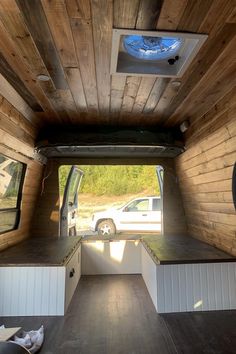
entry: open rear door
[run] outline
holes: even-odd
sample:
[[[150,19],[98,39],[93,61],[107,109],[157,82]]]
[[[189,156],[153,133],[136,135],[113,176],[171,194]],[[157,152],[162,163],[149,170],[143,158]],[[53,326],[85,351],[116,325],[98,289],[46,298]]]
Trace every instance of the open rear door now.
[[[78,210],[78,195],[79,189],[83,175],[83,171],[78,168],[78,167],[73,165],[70,170],[67,180],[64,193],[62,206],[60,212],[60,237],[75,236],[77,233],[76,226]]]

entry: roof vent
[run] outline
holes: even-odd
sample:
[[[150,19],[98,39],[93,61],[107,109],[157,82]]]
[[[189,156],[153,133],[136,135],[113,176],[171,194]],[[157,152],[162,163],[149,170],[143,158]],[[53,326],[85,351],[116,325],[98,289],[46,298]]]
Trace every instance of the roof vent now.
[[[148,76],[175,77],[181,77],[207,38],[207,35],[186,33],[151,31],[142,31],[118,29],[114,29],[113,32],[112,53],[111,64],[111,74],[125,75]]]

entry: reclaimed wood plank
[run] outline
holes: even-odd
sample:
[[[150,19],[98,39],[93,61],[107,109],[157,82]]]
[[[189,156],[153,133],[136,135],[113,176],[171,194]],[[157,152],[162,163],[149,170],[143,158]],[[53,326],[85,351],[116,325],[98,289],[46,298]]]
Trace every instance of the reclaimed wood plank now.
[[[182,194],[183,198],[186,202],[194,200],[194,201],[199,202],[203,202],[222,203],[232,203],[233,200],[231,192],[223,192],[195,193],[193,194],[192,192],[188,193],[188,191],[182,191]]]
[[[181,80],[181,85],[174,96],[173,90],[170,99],[166,99],[166,105],[163,101],[161,108],[163,113],[155,112],[158,116],[163,118],[157,123],[162,123],[169,119],[172,126],[175,124],[171,122],[171,116],[179,106],[184,103],[186,108],[188,104],[185,100],[189,97],[192,97],[191,91],[211,66],[221,50],[216,48],[217,44],[214,42],[221,41],[220,36],[226,31],[225,22],[233,8],[232,0],[226,3],[222,0],[217,0],[209,7],[208,14],[200,25],[197,32],[202,33],[209,33],[209,38],[200,52],[197,57],[190,66],[184,75]],[[197,2],[189,2],[182,16],[185,16],[188,11],[192,12],[190,7],[194,7],[197,15]],[[180,31],[184,29],[179,24],[175,29]],[[206,86],[208,87],[210,82],[205,82]],[[230,33],[226,38],[230,37]],[[179,22],[181,24],[181,18]],[[215,48],[216,52],[214,53]],[[229,33],[230,31],[228,27]]]
[[[168,85],[169,79],[167,78],[157,78],[155,83],[151,91],[144,108],[143,111],[144,114],[151,113],[154,111],[162,95],[165,90],[167,83]]]
[[[68,87],[62,66],[60,62],[59,56],[55,47],[51,32],[49,28],[48,24],[41,2],[36,0],[29,1],[25,0],[16,0],[19,7],[26,23],[29,31],[39,52],[56,88],[59,89],[67,89]]]
[[[36,137],[38,130],[38,129],[27,120],[13,105],[9,103],[7,99],[1,95],[0,96],[0,112],[8,117],[8,119],[18,126],[20,128],[26,132],[34,138]]]
[[[40,126],[40,122],[37,116],[32,110],[29,106],[22,98],[18,93],[8,82],[0,73],[0,95],[4,97],[9,103],[13,107],[17,110],[22,117],[22,119],[24,119],[29,122],[32,126],[36,127]]]
[[[142,112],[148,99],[156,80],[156,78],[148,77],[142,77],[141,80],[140,84],[135,100],[132,111],[132,113],[137,114],[143,113]]]
[[[155,29],[158,20],[162,7],[164,1],[162,0],[141,0],[140,2],[137,20],[136,23],[136,29],[150,30]]]
[[[48,120],[56,116],[45,94],[42,89],[35,80],[35,75],[32,81],[32,72],[24,56],[19,49],[19,46],[16,47],[13,34],[9,35],[7,31],[8,27],[4,27],[2,22],[0,22],[0,40],[1,50],[8,63],[14,70],[14,71],[19,77],[24,84],[37,99],[40,104],[45,112],[49,113]],[[15,16],[12,17],[10,25],[13,26],[15,20]],[[5,14],[4,18],[7,16]],[[2,6],[1,2],[0,6]]]
[[[76,51],[79,62],[79,66],[82,79],[83,83],[84,91],[86,99],[89,112],[98,114],[99,108],[98,109],[97,87],[95,66],[92,28],[91,19],[83,19],[71,18],[70,20]]]
[[[172,30],[176,30],[184,11],[187,5],[188,1],[189,0],[177,0],[174,2],[171,0],[165,0],[161,9],[160,15],[158,20],[157,27],[158,30],[167,30],[165,31]]]
[[[183,14],[177,26],[177,30],[179,29],[182,31],[194,32],[196,33],[205,19],[208,15],[208,13],[212,5],[212,0],[199,0],[195,1],[188,1],[187,5],[184,10]]]
[[[76,105],[79,112],[87,112],[87,104],[84,92],[84,90],[81,75],[79,68],[65,68],[65,71],[67,78],[68,83]]]
[[[126,82],[126,77],[124,76],[116,76],[112,75],[111,88],[111,92],[110,109],[110,113],[112,116],[113,123],[117,122],[119,119],[120,112],[123,100],[124,90]]]
[[[222,98],[222,92],[226,93],[230,91],[235,87],[236,83],[235,73],[236,71],[235,66],[236,54],[234,54],[234,49],[236,45],[236,24],[235,27],[232,31],[232,40],[229,42],[227,47],[223,49],[213,65],[211,66],[202,79],[200,79],[191,92],[191,97],[188,97],[188,104],[185,106],[183,101],[169,119],[171,119],[171,124],[177,124],[181,121],[186,119],[191,114],[200,116],[207,112],[212,107]],[[223,63],[225,66],[225,70],[219,70],[219,67],[222,67]],[[211,86],[206,84],[212,82]],[[219,92],[219,87],[222,89]]]
[[[110,70],[111,45],[112,37],[113,11],[113,0],[91,0],[92,23],[93,33],[93,41],[95,57],[96,74],[97,84],[97,91],[99,108],[101,119],[105,122],[109,122],[110,100],[110,89],[111,85]]]
[[[135,28],[136,23],[138,15],[140,1],[138,0],[114,0],[114,20],[113,24],[114,28]]]
[[[70,0],[65,0],[66,5],[69,16],[71,18],[88,19],[88,21],[91,17],[90,12],[90,2],[88,1]]]
[[[236,105],[236,88],[234,88],[224,96],[207,112],[202,116],[195,114],[191,116],[190,122],[190,126],[188,130],[185,134],[185,137],[187,141],[188,146],[192,144],[195,141],[199,141],[199,137],[203,138],[220,128],[227,123],[232,120],[232,114],[234,114],[234,108]]]
[[[42,4],[47,20],[50,30],[51,31],[56,48],[61,60],[63,67],[73,67],[77,68],[78,64],[71,30],[69,19],[67,15],[67,11],[66,6],[64,0],[55,0],[51,1],[45,0],[41,0]]]
[[[34,112],[39,112],[43,110],[42,108],[35,98],[30,92],[27,88],[22,81],[10,66],[1,53],[0,54],[0,72],[14,88],[20,95],[28,104]]]
[[[120,0],[114,0],[113,9],[113,28],[125,28],[134,29],[136,24],[139,8],[139,1],[137,0],[130,1]],[[129,78],[124,76],[125,78],[114,75],[112,77],[112,86],[110,108],[111,114],[114,109],[114,115],[113,122],[117,123],[121,114],[121,110],[119,114],[118,109],[122,107],[126,89],[128,84],[124,79]],[[132,106],[133,102],[130,102]]]
[[[141,80],[141,78],[140,77],[136,77],[128,76],[126,80],[126,86],[125,84],[124,95],[121,110],[121,118],[122,120],[122,116],[128,113],[131,113],[132,111],[135,100],[135,98],[137,94]]]

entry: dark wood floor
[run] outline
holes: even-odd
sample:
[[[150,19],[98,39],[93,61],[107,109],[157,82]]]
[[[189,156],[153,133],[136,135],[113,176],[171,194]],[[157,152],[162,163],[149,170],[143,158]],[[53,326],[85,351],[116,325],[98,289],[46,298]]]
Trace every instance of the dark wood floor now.
[[[116,275],[114,276],[87,276],[82,277],[67,313],[65,317],[10,317],[0,318],[0,326],[3,322],[6,326],[21,326],[26,330],[37,329],[42,323],[45,327],[45,341],[41,350],[41,354],[123,354],[149,354],[182,353],[186,354],[197,353],[217,354],[236,353],[236,311],[222,311],[216,312],[172,314],[158,315],[155,310],[141,276],[137,275]]]

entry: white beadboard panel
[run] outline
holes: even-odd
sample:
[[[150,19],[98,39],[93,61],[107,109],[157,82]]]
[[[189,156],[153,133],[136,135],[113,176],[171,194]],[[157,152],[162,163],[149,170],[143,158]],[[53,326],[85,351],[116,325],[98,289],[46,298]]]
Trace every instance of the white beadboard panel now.
[[[232,264],[229,263],[228,265],[229,283],[229,293],[230,307],[232,308],[236,308],[236,267],[233,267]]]
[[[64,315],[66,311],[65,310],[65,277],[66,271],[65,267],[57,267],[57,289],[56,294],[57,292],[56,301],[56,314],[59,315]],[[57,295],[60,294],[60,296]]]
[[[128,241],[122,240],[120,241],[100,241],[86,242],[82,243],[82,274],[86,275],[107,274],[141,274],[141,245],[139,241]]]
[[[175,292],[176,294],[172,299],[172,307],[176,313],[180,311],[180,300],[179,283],[180,285],[179,277],[179,273],[178,268],[175,268],[174,271],[171,281],[172,290],[172,294],[176,289],[179,290]]]
[[[41,314],[42,308],[42,290],[41,292],[43,282],[42,277],[43,272],[41,267],[35,267],[35,277],[37,280],[36,282],[35,280],[35,285],[33,298],[34,302],[33,313],[37,313],[38,308]]]
[[[206,265],[204,264],[199,264],[200,281],[201,291],[201,295],[204,300],[205,298],[205,300],[200,307],[199,305],[199,310],[207,311],[209,309],[208,292],[208,285],[207,278]],[[219,281],[221,284],[221,276],[219,276]]]
[[[193,311],[206,311],[213,310],[236,309],[236,263],[230,263],[179,264],[175,265],[157,265],[156,268],[157,290],[157,307],[159,313]],[[164,297],[163,294],[163,287],[164,289]]]
[[[176,267],[178,274],[179,284],[178,284],[179,302],[179,310],[180,312],[184,312],[187,311],[187,298],[185,288],[186,290],[186,285],[187,281],[186,272],[180,271],[182,270],[178,267]],[[163,309],[165,308],[164,306]]]
[[[222,264],[222,270],[221,275],[222,285],[223,289],[227,289],[229,281],[228,270],[229,269],[225,267],[224,268]],[[228,291],[223,291],[223,307],[224,309],[228,309],[230,306],[230,296]]]
[[[156,269],[156,265],[152,259],[151,258],[146,249],[142,246],[141,253],[142,274],[145,283],[153,303],[156,309],[156,311],[158,311],[157,304],[157,286]]]
[[[65,277],[65,267],[1,267],[0,270],[0,316],[25,316],[48,315],[64,315],[64,310]]]
[[[215,264],[215,266],[213,270],[214,274],[215,284],[215,300],[216,308],[221,308],[223,307],[222,292],[223,291],[221,281],[221,277],[218,276],[218,274],[221,274],[221,264],[219,263],[217,264]]]
[[[57,313],[57,290],[58,272],[58,267],[53,267],[53,269],[51,269],[50,274],[49,292],[50,296],[49,295],[48,306],[49,304],[48,310],[48,314],[51,315]]]

